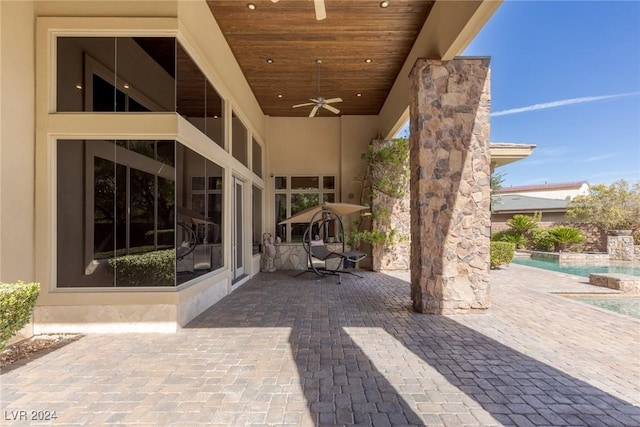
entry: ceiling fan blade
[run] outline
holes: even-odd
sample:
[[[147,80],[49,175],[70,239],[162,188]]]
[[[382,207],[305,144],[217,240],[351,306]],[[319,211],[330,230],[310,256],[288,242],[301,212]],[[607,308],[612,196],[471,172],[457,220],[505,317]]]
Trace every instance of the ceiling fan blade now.
[[[319,107],[318,105],[315,105],[313,109],[311,111],[309,115],[310,118],[315,116],[318,111]]]
[[[334,113],[335,114],[339,114],[340,112],[340,110],[332,106],[324,104],[323,107],[324,108]]]
[[[316,103],[305,103],[301,104],[293,105],[292,108],[295,108],[307,106],[316,105]]]
[[[322,20],[326,19],[326,12],[325,7],[324,0],[314,0],[314,3],[316,15],[316,19],[318,20]]]
[[[344,101],[340,98],[330,98],[332,99],[328,99],[324,102],[329,103],[333,103],[342,102]]]

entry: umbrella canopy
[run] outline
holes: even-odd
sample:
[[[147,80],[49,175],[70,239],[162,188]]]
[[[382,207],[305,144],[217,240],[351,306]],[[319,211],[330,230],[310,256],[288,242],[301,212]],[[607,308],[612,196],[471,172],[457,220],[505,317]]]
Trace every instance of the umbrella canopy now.
[[[342,216],[368,209],[368,207],[360,205],[345,203],[332,203],[326,202],[304,210],[280,222],[279,225],[283,224],[302,223],[309,223],[318,212],[326,210],[331,212],[339,216]]]

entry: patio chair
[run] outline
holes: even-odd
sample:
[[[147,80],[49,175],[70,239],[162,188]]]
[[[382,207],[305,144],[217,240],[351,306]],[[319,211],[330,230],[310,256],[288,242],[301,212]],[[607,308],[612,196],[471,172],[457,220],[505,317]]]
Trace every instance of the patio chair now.
[[[341,274],[349,274],[361,278],[361,276],[351,271],[343,269],[355,264],[359,261],[367,257],[366,253],[354,251],[345,251],[337,252],[331,249],[325,244],[323,240],[311,240],[308,250],[309,259],[308,260],[309,269],[318,276],[332,275],[338,277],[338,284],[341,284]],[[326,262],[334,259],[334,266],[330,267]],[[322,266],[317,266],[317,260],[325,264]]]
[[[367,257],[367,253],[356,251],[346,251],[344,241],[342,243],[342,250],[338,251],[331,248],[326,245],[323,239],[317,238],[312,240],[311,236],[314,230],[322,230],[326,229],[325,225],[337,219],[341,232],[340,236],[344,236],[344,228],[340,217],[333,212],[324,210],[319,215],[315,216],[309,224],[303,236],[303,246],[308,256],[307,263],[307,270],[297,274],[299,275],[311,272],[320,277],[330,276],[336,276],[338,279],[338,284],[341,284],[341,274],[349,274],[361,278],[361,276],[351,271],[344,269],[350,266],[354,266],[361,260]]]

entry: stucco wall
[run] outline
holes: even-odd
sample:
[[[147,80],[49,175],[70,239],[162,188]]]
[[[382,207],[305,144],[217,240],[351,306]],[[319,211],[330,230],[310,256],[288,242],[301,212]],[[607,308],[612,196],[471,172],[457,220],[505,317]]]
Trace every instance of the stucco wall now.
[[[377,116],[350,116],[342,117],[290,118],[276,117],[268,117],[266,193],[269,201],[266,216],[265,231],[274,233],[273,191],[274,187],[273,176],[300,175],[335,175],[338,180],[338,188],[337,199],[342,202],[360,204],[361,185],[357,178],[362,172],[366,164],[360,157],[377,133]],[[349,222],[344,224],[348,231]]]
[[[0,13],[0,69],[0,109],[2,116],[0,127],[0,280],[7,282],[19,280],[30,281],[34,280],[34,178],[34,111],[35,107],[34,62],[34,5],[30,2],[2,2]]]

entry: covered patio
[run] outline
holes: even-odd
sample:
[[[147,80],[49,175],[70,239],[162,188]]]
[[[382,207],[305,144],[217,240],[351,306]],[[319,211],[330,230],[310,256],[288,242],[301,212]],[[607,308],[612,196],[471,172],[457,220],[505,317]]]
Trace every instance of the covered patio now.
[[[636,356],[640,321],[563,298],[552,292],[595,292],[582,280],[513,264],[507,269],[491,272],[493,308],[484,315],[423,316],[412,312],[407,278],[367,272],[364,279],[345,278],[339,287],[333,279],[293,278],[293,273],[259,274],[175,334],[88,335],[64,347],[34,359],[3,368],[0,399],[5,417],[24,411],[56,411],[55,425],[218,425],[223,426],[268,425],[313,426],[343,425],[490,426],[494,425],[631,426],[640,424],[640,367]]]

